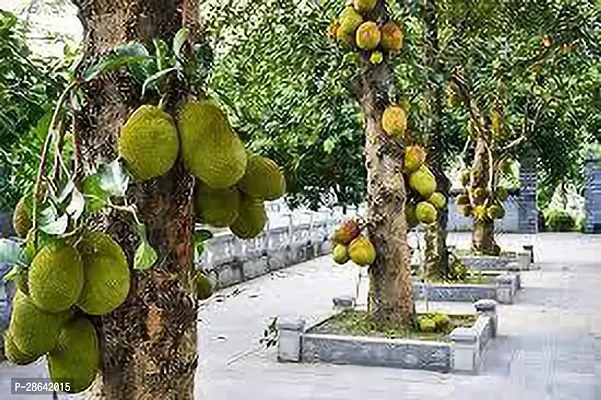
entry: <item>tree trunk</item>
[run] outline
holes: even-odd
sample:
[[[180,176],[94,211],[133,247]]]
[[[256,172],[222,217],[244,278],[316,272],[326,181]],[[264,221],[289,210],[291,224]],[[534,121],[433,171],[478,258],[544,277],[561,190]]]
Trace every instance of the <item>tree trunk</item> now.
[[[444,139],[444,127],[442,123],[443,109],[443,99],[444,93],[443,82],[440,78],[443,74],[443,67],[439,57],[439,45],[436,4],[436,0],[424,0],[423,7],[423,15],[425,26],[425,62],[428,78],[428,85],[425,95],[428,108],[425,130],[426,136],[429,141],[427,161],[437,181],[437,190],[449,198],[451,183],[444,171],[444,159],[447,154]],[[426,276],[430,279],[441,278],[449,275],[449,258],[446,244],[448,217],[448,209],[444,208],[439,214],[434,227],[428,227],[425,234],[426,247],[425,266]]]
[[[388,104],[388,90],[391,86],[392,74],[386,61],[376,67],[365,61],[363,67],[359,100],[366,123],[366,144],[365,148],[367,173],[368,211],[367,218],[370,238],[376,249],[376,261],[369,267],[370,283],[368,310],[380,321],[395,319],[410,322],[413,315],[413,301],[409,246],[407,242],[407,226],[404,210],[406,198],[405,185],[402,173],[403,147],[385,134],[381,126],[382,113]],[[378,5],[384,6],[381,0]]]
[[[480,203],[486,206],[492,197],[490,191],[488,191],[486,197],[480,201],[475,200],[473,195],[477,189],[483,189],[487,190],[492,189],[490,183],[494,177],[491,176],[491,162],[489,149],[491,145],[489,129],[481,129],[478,135],[476,145],[474,162],[472,170],[471,184],[472,194],[472,203]],[[499,255],[498,247],[494,238],[494,220],[485,216],[480,218],[475,214],[472,233],[472,247],[474,251],[490,255]]]
[[[127,194],[137,205],[142,222],[146,224],[150,242],[159,257],[153,270],[133,274],[131,291],[125,303],[115,311],[94,321],[99,335],[102,362],[100,374],[92,389],[91,398],[123,400],[144,399],[184,400],[193,398],[194,378],[197,365],[197,304],[192,292],[188,276],[193,264],[193,223],[191,201],[194,182],[179,160],[175,167],[165,176],[133,186]],[[182,25],[181,5],[179,0],[78,0],[79,15],[85,30],[84,52],[88,62],[133,39],[148,44],[154,38],[173,35]],[[86,169],[116,158],[116,140],[120,130],[130,113],[140,105],[140,88],[125,71],[100,78],[84,88],[87,104],[77,117],[76,130],[80,137],[83,160]],[[134,224],[127,215],[111,213],[102,217],[97,223],[121,244],[131,263],[137,241]],[[178,99],[170,98],[167,104],[167,111],[172,111]]]

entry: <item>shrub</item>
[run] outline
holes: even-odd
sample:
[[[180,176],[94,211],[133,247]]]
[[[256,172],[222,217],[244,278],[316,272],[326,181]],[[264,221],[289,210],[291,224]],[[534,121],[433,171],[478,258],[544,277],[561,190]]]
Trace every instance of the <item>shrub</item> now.
[[[576,223],[575,219],[570,214],[563,210],[551,210],[547,212],[545,219],[545,226],[548,231],[559,232],[567,232],[575,230]]]

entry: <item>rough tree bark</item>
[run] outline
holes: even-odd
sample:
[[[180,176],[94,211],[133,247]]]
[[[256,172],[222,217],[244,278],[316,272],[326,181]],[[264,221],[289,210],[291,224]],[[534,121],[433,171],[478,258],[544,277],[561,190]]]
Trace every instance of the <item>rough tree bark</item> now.
[[[197,304],[190,291],[189,272],[193,264],[193,223],[191,203],[194,181],[179,160],[171,172],[160,178],[136,185],[129,190],[128,197],[137,204],[140,217],[147,227],[150,242],[160,256],[152,271],[133,274],[131,291],[125,303],[115,311],[94,321],[99,334],[102,363],[99,377],[92,388],[90,397],[114,400],[153,399],[178,400],[193,399],[193,382],[197,364],[196,340],[197,336],[196,318]],[[190,9],[179,0],[76,0],[85,33],[84,51],[88,62],[131,40],[149,44],[153,38],[171,36],[182,26],[182,9]],[[120,130],[130,113],[140,105],[140,89],[125,71],[110,74],[84,87],[87,103],[76,118],[76,133],[80,140],[84,168],[87,169],[116,158],[116,140]],[[133,222],[127,215],[110,213],[99,219],[98,224],[121,244],[131,263],[137,239]],[[179,91],[168,100],[167,109],[172,110],[183,92]]]
[[[444,128],[442,122],[444,89],[442,80],[443,68],[439,55],[439,45],[436,0],[423,0],[423,15],[425,26],[425,39],[426,45],[424,62],[427,69],[428,85],[425,95],[428,106],[428,117],[426,121],[425,133],[428,140],[427,161],[437,181],[437,189],[448,199],[450,193],[451,183],[444,171],[444,159],[446,155],[444,139]],[[434,225],[427,228],[425,234],[426,247],[425,260],[425,274],[428,279],[442,278],[449,274],[449,258],[446,244],[448,217],[448,211],[446,207],[439,212],[437,221]]]
[[[361,76],[361,84],[359,92],[359,100],[366,125],[365,163],[367,172],[367,184],[368,222],[369,236],[375,247],[377,256],[375,262],[369,267],[370,287],[368,299],[368,310],[379,320],[399,319],[409,323],[413,315],[413,302],[409,247],[407,241],[407,226],[404,210],[406,198],[405,185],[402,173],[403,148],[400,144],[390,139],[382,129],[381,122],[382,113],[388,104],[388,95],[392,82],[393,76],[387,61],[375,67],[364,58]],[[385,19],[386,12],[384,0],[379,0],[375,11]]]

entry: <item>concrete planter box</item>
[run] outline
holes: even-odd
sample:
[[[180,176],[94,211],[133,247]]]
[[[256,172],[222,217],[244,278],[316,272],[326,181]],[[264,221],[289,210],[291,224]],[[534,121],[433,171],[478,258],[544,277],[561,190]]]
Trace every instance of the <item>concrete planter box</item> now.
[[[445,301],[472,302],[483,299],[493,299],[502,304],[513,304],[515,295],[520,286],[520,279],[518,275],[514,274],[502,274],[494,277],[494,283],[488,284],[431,283],[414,281],[413,286],[413,290],[414,300]]]
[[[468,328],[457,328],[450,333],[449,342],[402,339],[394,339],[328,334],[311,333],[312,329],[327,321],[323,321],[305,330],[305,323],[303,319],[281,320],[279,324],[278,362],[322,362],[336,364],[344,364],[427,370],[445,372],[463,372],[478,373],[484,351],[490,340],[496,336],[498,321],[496,310],[496,302],[492,300],[483,300],[474,304],[479,315],[475,324]]]
[[[469,255],[461,256],[460,261],[471,270],[478,270],[482,271],[489,270],[499,270],[520,271],[538,269],[532,261],[532,255],[528,252],[521,252],[517,253],[503,253],[499,256]]]

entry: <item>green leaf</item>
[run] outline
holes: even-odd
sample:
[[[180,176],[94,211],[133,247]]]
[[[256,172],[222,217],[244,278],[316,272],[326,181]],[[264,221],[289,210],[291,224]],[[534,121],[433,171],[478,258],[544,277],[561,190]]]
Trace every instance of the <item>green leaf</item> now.
[[[178,31],[174,37],[173,41],[173,45],[172,49],[174,54],[177,58],[181,58],[181,50],[184,44],[188,39],[190,34],[190,32],[188,28],[183,28]]]
[[[49,220],[45,223],[40,225],[40,230],[48,234],[53,235],[61,235],[65,233],[68,228],[69,218],[67,214],[64,214],[59,217],[53,220]]]
[[[21,260],[21,248],[18,243],[11,240],[6,239],[2,238],[4,239],[0,239],[0,263],[15,264]]]
[[[82,186],[83,193],[85,200],[85,206],[87,211],[91,213],[98,211],[104,208],[108,202],[109,196],[100,186],[100,176],[96,175],[88,175],[84,180]]]
[[[159,39],[153,39],[153,43],[155,48],[155,55],[157,70],[160,71],[164,69],[167,63],[167,58],[168,46],[163,40]]]
[[[146,48],[140,43],[134,41],[120,47],[113,52],[105,56],[97,63],[88,68],[84,73],[83,76],[84,81],[88,82],[96,78],[103,73],[114,71],[122,67],[135,65],[140,63],[149,59],[149,54]]]
[[[118,158],[107,165],[102,165],[99,169],[100,180],[99,185],[102,190],[112,196],[119,197],[124,197],[126,193],[129,183],[129,178]]]
[[[164,69],[154,74],[148,78],[146,80],[143,85],[141,97],[144,97],[146,91],[149,86],[153,85],[166,76],[171,73],[178,70],[177,66],[172,68]]]
[[[72,220],[76,221],[80,218],[83,213],[85,206],[85,199],[82,193],[78,189],[74,187],[71,193],[71,200],[66,210],[67,214],[71,216]]]
[[[195,240],[196,242],[200,241],[204,242],[212,238],[213,238],[213,234],[210,231],[203,229],[196,232],[195,233]]]
[[[134,269],[139,270],[146,270],[150,269],[154,265],[158,258],[156,251],[153,249],[148,240],[146,226],[141,223],[138,227],[138,231],[140,239],[140,244],[137,249],[134,260]]]

